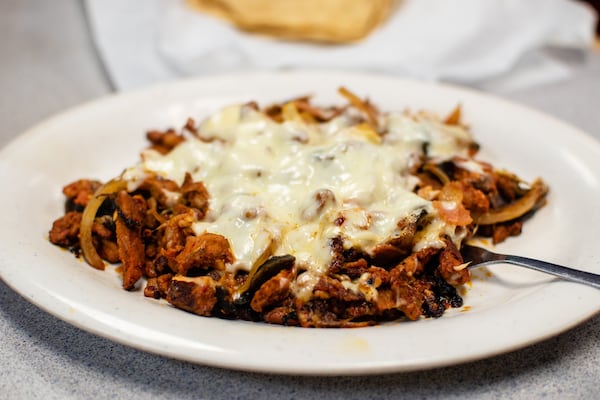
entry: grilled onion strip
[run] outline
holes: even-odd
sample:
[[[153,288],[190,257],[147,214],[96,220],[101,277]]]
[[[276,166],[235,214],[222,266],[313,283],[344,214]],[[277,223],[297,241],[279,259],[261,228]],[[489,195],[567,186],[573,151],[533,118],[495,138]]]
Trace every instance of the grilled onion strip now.
[[[95,218],[99,209],[108,195],[115,193],[126,188],[127,184],[122,180],[112,180],[102,186],[95,192],[94,196],[89,202],[83,211],[80,229],[80,243],[84,258],[93,267],[100,270],[104,270],[105,266],[104,262],[98,253],[93,243],[92,230]]]
[[[538,178],[533,182],[529,191],[524,196],[505,206],[495,210],[491,210],[478,216],[474,216],[475,223],[481,225],[489,225],[513,220],[522,216],[535,208],[548,192],[548,188],[541,179]]]

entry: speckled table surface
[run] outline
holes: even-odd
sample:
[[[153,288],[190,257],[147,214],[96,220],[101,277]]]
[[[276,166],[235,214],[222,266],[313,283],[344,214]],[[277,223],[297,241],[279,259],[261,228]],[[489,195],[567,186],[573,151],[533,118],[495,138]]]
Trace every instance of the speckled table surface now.
[[[366,377],[302,377],[267,375],[223,370],[173,360],[132,349],[85,332],[39,310],[0,281],[0,398],[10,399],[121,398],[195,398],[311,398],[331,399],[400,398],[597,398],[600,393],[600,315],[565,333],[519,351],[463,365],[420,372]],[[30,0],[5,0],[0,3],[0,90],[0,146],[4,145],[21,132],[48,116],[82,102],[111,92],[110,84],[95,52],[86,24],[81,4],[73,0],[42,1]],[[504,95],[550,113],[600,138],[600,116],[598,112],[600,88],[600,56],[591,52],[576,60],[576,75],[570,80]]]

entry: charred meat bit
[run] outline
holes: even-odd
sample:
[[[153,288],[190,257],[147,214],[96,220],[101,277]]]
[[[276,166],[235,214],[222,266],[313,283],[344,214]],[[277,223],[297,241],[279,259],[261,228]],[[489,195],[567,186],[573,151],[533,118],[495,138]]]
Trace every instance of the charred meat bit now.
[[[157,278],[148,278],[146,285],[144,289],[144,296],[146,297],[150,297],[155,299],[159,299],[161,298],[161,294],[159,289],[158,284]]]
[[[420,317],[422,312],[423,296],[422,292],[421,292],[411,285],[410,285],[408,281],[398,279],[392,282],[392,290],[395,297],[395,303],[398,309],[403,312],[408,319],[412,320],[416,320]]]
[[[217,301],[217,284],[212,278],[205,276],[190,278],[175,276],[171,281],[166,298],[169,303],[178,308],[203,316],[210,316],[213,309]]]
[[[175,272],[187,276],[192,269],[208,270],[213,269],[221,270],[225,270],[225,264],[233,262],[234,258],[229,242],[226,238],[220,235],[211,233],[204,233],[199,236],[188,236],[183,251],[176,257]]]
[[[320,299],[331,299],[331,298],[345,302],[364,300],[362,294],[359,294],[347,289],[343,286],[342,282],[334,278],[328,276],[324,276],[319,279],[317,284],[315,285],[313,293],[314,297]]]
[[[77,211],[82,212],[85,207],[93,196],[95,192],[101,185],[100,181],[86,179],[82,179],[71,183],[63,188],[63,193],[67,198],[65,205],[66,211]]]
[[[174,215],[159,227],[159,231],[158,244],[162,251],[170,251],[174,250],[179,251],[185,246],[186,238],[193,233],[190,228],[195,220],[195,215],[193,210],[185,208],[187,212]]]
[[[164,274],[157,277],[148,279],[146,286],[144,289],[144,296],[149,297],[156,298],[154,299],[166,298],[169,290],[173,275],[171,274]]]
[[[415,274],[419,274],[423,271],[424,265],[416,254],[413,254],[406,258],[400,263],[390,271],[390,279],[394,281],[395,280],[402,279],[406,277],[411,277],[415,275]]]
[[[358,278],[363,274],[369,269],[369,265],[367,261],[363,257],[361,259],[354,261],[347,262],[342,265],[340,273],[348,276],[352,279]]]
[[[184,204],[197,210],[199,219],[203,218],[208,209],[209,203],[209,195],[205,185],[201,182],[194,182],[190,174],[186,173],[181,189],[182,200]]]
[[[186,124],[184,125],[184,129],[193,134],[196,135],[198,131],[196,125],[196,123],[194,119],[190,117],[186,120]]]
[[[463,203],[463,198],[462,183],[454,181],[444,185],[439,194],[439,200],[433,201],[432,203],[434,207],[438,212],[441,218],[450,224],[458,226],[465,226],[471,224],[473,221],[469,212],[465,207]]]
[[[523,223],[521,219],[505,223],[501,223],[493,225],[492,229],[493,233],[491,234],[493,243],[496,244],[502,242],[511,236],[517,236],[521,234]]]
[[[481,214],[489,211],[490,207],[490,202],[486,195],[481,190],[477,189],[472,186],[467,184],[461,183],[461,188],[463,195],[462,201],[466,209],[475,214]]]
[[[257,264],[253,266],[244,282],[234,292],[235,302],[240,305],[247,304],[262,285],[282,271],[291,269],[294,265],[295,261],[295,257],[288,255],[283,255],[281,256],[271,256],[266,261],[261,264]]]
[[[460,285],[469,281],[470,277],[468,269],[463,269],[457,270],[454,268],[464,263],[464,261],[460,252],[451,240],[447,238],[443,241],[445,242],[445,247],[441,252],[439,258],[439,268],[438,270],[442,277],[449,283],[453,285]]]
[[[115,241],[111,240],[103,239],[99,239],[94,241],[99,255],[105,260],[111,263],[116,263],[120,262],[120,257],[118,249],[118,245]]]
[[[288,297],[291,293],[291,278],[293,278],[292,272],[288,270],[283,270],[263,284],[254,295],[251,301],[250,305],[253,310],[257,312],[262,312],[277,305],[282,303],[284,299]]]
[[[114,221],[112,217],[108,215],[104,215],[99,217],[95,218],[92,228],[93,240],[94,245],[100,256],[105,260],[111,263],[116,263],[120,261],[116,239],[116,229]]]
[[[151,144],[151,148],[162,154],[166,154],[168,153],[179,144],[186,140],[184,136],[177,133],[173,128],[168,130],[163,132],[164,131],[153,130],[148,132],[146,136]]]
[[[49,233],[49,239],[52,243],[65,248],[71,247],[77,245],[79,241],[79,233],[82,215],[80,212],[72,211],[68,212],[62,217],[54,221],[51,229]]]
[[[146,201],[140,196],[131,196],[125,191],[121,191],[117,194],[116,203],[118,214],[116,222],[116,233],[119,255],[119,257],[123,265],[123,287],[130,291],[141,277],[145,263],[145,255],[144,244],[142,238],[142,225],[146,210]]]
[[[150,177],[145,179],[138,189],[139,192],[148,192],[148,195],[143,197],[149,197],[153,199],[158,203],[159,209],[166,209],[172,206],[177,201],[173,201],[173,197],[178,198],[180,188],[175,181],[170,180],[157,177]]]
[[[264,321],[268,323],[275,324],[285,325],[290,326],[295,326],[299,325],[298,320],[297,314],[294,308],[287,306],[282,306],[273,309],[265,313],[263,317]]]

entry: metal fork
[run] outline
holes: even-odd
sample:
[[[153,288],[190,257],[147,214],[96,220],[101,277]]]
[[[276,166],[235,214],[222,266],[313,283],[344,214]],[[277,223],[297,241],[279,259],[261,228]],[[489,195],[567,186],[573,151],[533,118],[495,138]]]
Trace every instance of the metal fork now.
[[[465,262],[471,262],[466,268],[473,269],[482,266],[499,263],[508,263],[546,273],[571,281],[586,284],[594,287],[600,289],[600,275],[578,270],[555,264],[543,261],[520,256],[500,254],[492,252],[486,249],[470,245],[463,245],[461,249],[461,253]]]

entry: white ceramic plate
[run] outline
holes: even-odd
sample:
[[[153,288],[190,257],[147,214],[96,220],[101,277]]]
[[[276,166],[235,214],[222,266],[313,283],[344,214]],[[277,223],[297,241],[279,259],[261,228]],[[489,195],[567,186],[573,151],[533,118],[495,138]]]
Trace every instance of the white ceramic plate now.
[[[141,292],[123,292],[115,269],[97,271],[46,241],[51,222],[62,213],[62,185],[80,177],[111,179],[138,159],[138,152],[145,146],[144,131],[153,128],[180,127],[190,115],[199,119],[229,103],[256,100],[264,103],[310,93],[321,103],[341,101],[335,90],[342,84],[361,95],[367,95],[385,110],[416,109],[426,108],[445,115],[459,102],[482,148],[480,156],[529,180],[541,175],[551,187],[548,205],[526,224],[523,235],[498,246],[498,250],[549,260],[600,273],[600,254],[597,250],[597,237],[600,218],[597,208],[600,197],[600,144],[575,129],[552,118],[502,100],[463,89],[369,75],[312,73],[307,72],[224,76],[179,82],[106,98],[79,107],[44,122],[18,138],[0,153],[0,211],[0,275],[11,287],[39,307],[76,326],[130,346],[171,357],[228,368],[290,374],[359,374],[415,370],[474,360],[526,346],[571,328],[600,311],[600,290],[556,280],[539,273],[508,266],[495,266],[490,273],[479,272],[464,297],[467,308],[452,310],[441,318],[358,329],[304,329],[199,317],[177,310],[162,302],[144,298]]]

